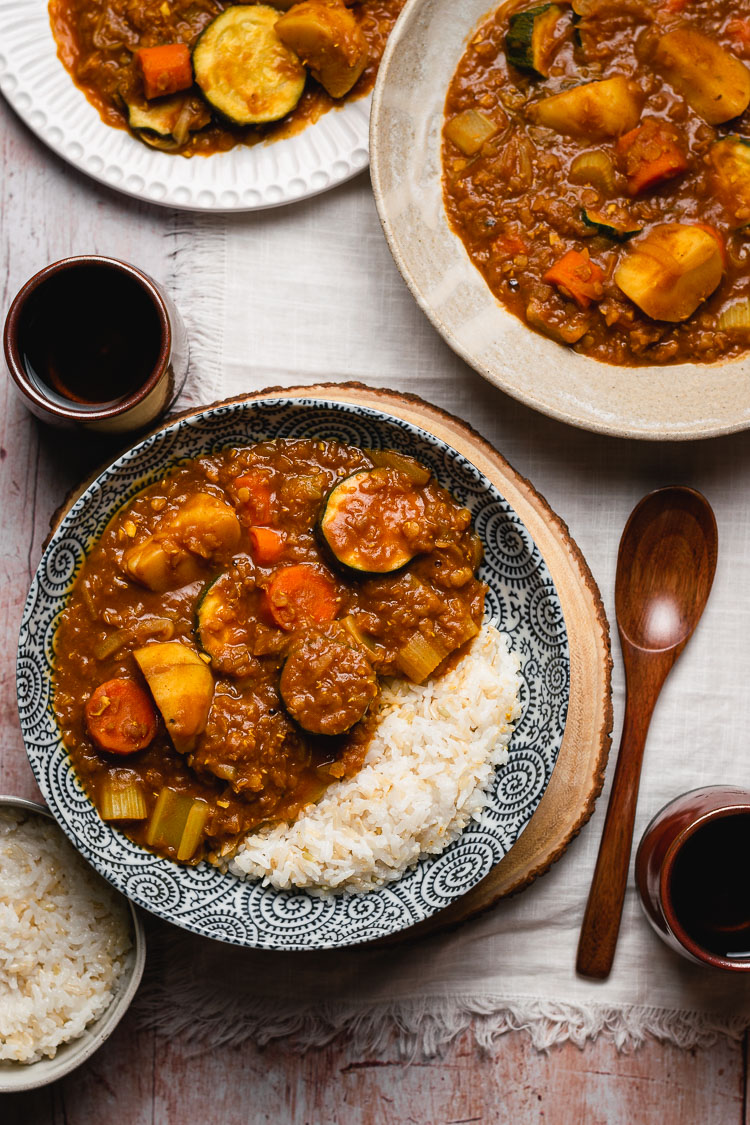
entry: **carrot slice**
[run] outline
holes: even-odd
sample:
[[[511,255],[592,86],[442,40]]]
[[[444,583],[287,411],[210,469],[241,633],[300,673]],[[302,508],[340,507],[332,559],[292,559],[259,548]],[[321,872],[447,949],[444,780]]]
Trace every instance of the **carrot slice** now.
[[[266,602],[268,610],[275,623],[285,630],[291,631],[303,624],[320,623],[334,619],[339,609],[339,599],[335,583],[331,577],[321,568],[312,564],[301,563],[280,569],[274,575],[266,590]]]
[[[516,234],[512,233],[506,233],[499,236],[492,244],[492,252],[499,257],[511,257],[519,254],[523,254],[527,253],[528,248],[523,239]]]
[[[740,52],[743,56],[750,52],[750,20],[737,18],[730,20],[727,26],[727,31],[734,39],[738,47]]]
[[[143,79],[145,98],[150,99],[167,95],[189,88],[193,85],[193,75],[189,47],[183,43],[174,43],[157,46],[140,48],[134,52],[136,63],[140,69]]]
[[[604,273],[596,263],[590,260],[587,251],[570,250],[543,275],[543,280],[557,286],[565,296],[572,298],[582,310],[588,308],[592,301],[599,300],[603,295],[603,287]]]
[[[617,143],[617,150],[623,162],[630,195],[636,195],[686,171],[689,164],[678,142],[678,134],[669,124],[653,119],[648,119],[640,125],[622,136]]]
[[[261,526],[262,527],[252,527],[249,532],[249,536],[254,560],[261,566],[271,565],[279,560],[284,550],[286,539],[284,533],[275,529]]]
[[[258,469],[254,469],[236,478],[234,482],[234,486],[244,514],[252,524],[265,526],[272,522],[274,510],[274,497],[272,485],[268,474]]]
[[[99,685],[92,694],[85,705],[85,716],[87,728],[93,740],[100,749],[117,754],[128,754],[145,748],[155,738],[159,719],[153,703],[147,691],[133,680],[125,678],[115,678]]]

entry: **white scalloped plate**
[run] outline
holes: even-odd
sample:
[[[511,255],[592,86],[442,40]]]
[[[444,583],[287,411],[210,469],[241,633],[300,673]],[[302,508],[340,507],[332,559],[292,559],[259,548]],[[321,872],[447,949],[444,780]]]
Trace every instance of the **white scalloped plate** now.
[[[322,192],[352,177],[368,166],[368,133],[371,96],[344,104],[342,109],[330,112],[295,136],[250,147],[238,146],[228,152],[190,159],[153,150],[133,138],[128,132],[106,125],[59,60],[45,0],[0,0],[0,90],[28,127],[58,155],[86,174],[114,189],[150,202],[181,209],[225,212],[254,210],[282,205]]]

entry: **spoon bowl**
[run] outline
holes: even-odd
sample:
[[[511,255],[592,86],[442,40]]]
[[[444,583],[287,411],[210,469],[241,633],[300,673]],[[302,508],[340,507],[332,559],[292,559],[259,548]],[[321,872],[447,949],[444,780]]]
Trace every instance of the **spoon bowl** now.
[[[648,494],[634,509],[624,529],[619,549],[615,593],[616,616],[621,639],[640,650],[660,652],[686,643],[703,611],[715,572],[718,534],[714,513],[703,496],[693,488],[669,487]]]
[[[666,676],[694,631],[708,599],[716,567],[718,538],[715,516],[707,500],[697,490],[676,486],[651,492],[634,508],[622,534],[618,556],[615,591],[615,608],[626,676],[626,705],[621,741],[598,857],[579,940],[577,970],[582,975],[601,980],[609,975],[614,957],[626,887],[642,759],[651,716]]]

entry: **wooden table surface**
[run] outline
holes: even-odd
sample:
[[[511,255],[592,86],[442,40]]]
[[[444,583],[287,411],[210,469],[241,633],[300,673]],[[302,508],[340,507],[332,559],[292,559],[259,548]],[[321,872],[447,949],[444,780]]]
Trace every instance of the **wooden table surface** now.
[[[394,1054],[355,1058],[343,1042],[303,1056],[291,1056],[276,1046],[260,1051],[248,1045],[205,1056],[141,1030],[130,1012],[104,1047],[73,1075],[38,1092],[0,1096],[0,1122],[7,1125],[86,1125],[114,1120],[125,1125],[179,1125],[209,1122],[225,1125],[462,1125],[475,1122],[569,1125],[750,1125],[747,1100],[747,1035],[743,1044],[720,1040],[711,1048],[687,1051],[651,1041],[634,1054],[621,1054],[605,1039],[582,1048],[569,1044],[542,1055],[531,1048],[524,1032],[506,1034],[490,1053],[481,1053],[465,1035],[442,1058],[406,1066]],[[41,266],[72,253],[96,252],[124,258],[168,282],[181,215],[127,199],[86,179],[44,148],[0,98],[0,223],[2,227],[2,316],[21,284]],[[15,652],[23,602],[53,513],[71,487],[114,449],[87,447],[38,425],[15,399],[7,377],[0,382],[0,598],[3,644],[0,649],[0,792],[38,798],[19,732],[15,686]]]

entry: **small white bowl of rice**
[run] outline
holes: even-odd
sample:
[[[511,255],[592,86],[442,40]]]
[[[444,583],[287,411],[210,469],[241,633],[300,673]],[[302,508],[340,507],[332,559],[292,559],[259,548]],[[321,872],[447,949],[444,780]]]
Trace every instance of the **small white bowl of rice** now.
[[[41,1087],[64,1076],[84,1062],[108,1038],[128,1008],[139,985],[145,962],[145,936],[134,907],[90,868],[69,843],[45,807],[20,798],[0,795],[0,1094]]]

